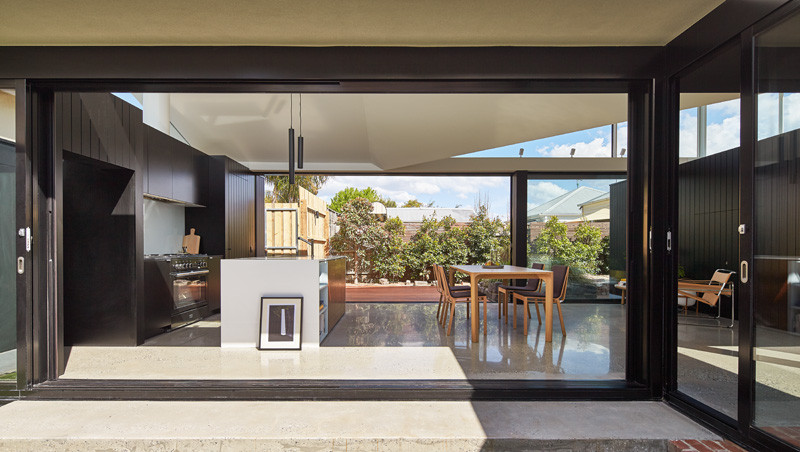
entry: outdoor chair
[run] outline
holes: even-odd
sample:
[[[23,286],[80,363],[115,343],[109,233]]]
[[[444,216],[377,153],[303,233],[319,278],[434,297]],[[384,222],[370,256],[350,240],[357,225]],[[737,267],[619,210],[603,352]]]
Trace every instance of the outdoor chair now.
[[[683,307],[684,315],[688,307],[694,305],[699,315],[699,302],[712,307],[717,306],[717,312],[716,319],[721,316],[721,305],[720,300],[721,296],[729,296],[733,298],[733,288],[730,280],[734,272],[724,269],[716,269],[710,280],[690,280],[682,279],[678,281],[678,305]],[[733,309],[732,307],[731,326],[733,325]],[[680,300],[680,297],[685,297],[685,301]]]
[[[453,321],[455,314],[456,303],[467,302],[467,318],[470,318],[471,298],[471,290],[469,286],[449,286],[448,281],[443,267],[436,265],[436,269],[438,273],[439,280],[443,283],[443,294],[445,301],[445,308],[443,314],[442,325],[447,322],[447,311],[449,306],[450,317],[447,329],[447,335],[451,335]],[[479,294],[478,301],[482,301],[486,302],[486,296]]]
[[[528,304],[530,302],[535,303],[537,318],[540,324],[542,323],[538,305],[538,302],[546,302],[546,293],[544,289],[536,291],[516,291],[513,293],[514,315],[513,327],[516,328],[516,308],[518,300],[523,302],[524,307],[523,311],[525,316],[524,329],[524,333],[527,337],[528,331],[528,325],[531,315]],[[556,305],[558,311],[562,334],[566,337],[564,322],[560,304],[565,299],[568,281],[569,271],[569,267],[564,265],[553,265],[552,269],[553,275],[553,301]]]
[[[509,296],[513,295],[514,291],[522,290],[532,292],[538,291],[541,287],[541,280],[537,278],[528,279],[525,286],[502,285],[498,286],[498,318],[500,318],[501,314],[505,317],[505,323],[508,324],[508,306]],[[544,270],[544,263],[532,263],[530,268],[538,270]],[[502,309],[500,303],[503,303]]]

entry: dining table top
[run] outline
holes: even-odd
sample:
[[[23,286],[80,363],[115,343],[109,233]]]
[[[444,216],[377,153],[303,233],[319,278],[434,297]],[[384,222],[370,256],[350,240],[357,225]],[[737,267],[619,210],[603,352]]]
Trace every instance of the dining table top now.
[[[470,275],[481,275],[479,276],[492,275],[513,276],[528,277],[540,275],[552,275],[552,271],[535,269],[525,267],[509,265],[504,265],[503,268],[485,268],[481,265],[453,265],[451,268],[463,273]]]

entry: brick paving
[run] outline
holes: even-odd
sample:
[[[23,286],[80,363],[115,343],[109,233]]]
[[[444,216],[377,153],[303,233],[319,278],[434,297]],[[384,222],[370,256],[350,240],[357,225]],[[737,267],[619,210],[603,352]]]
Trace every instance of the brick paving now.
[[[669,451],[672,452],[745,452],[745,450],[734,443],[730,441],[700,440],[694,440],[688,439],[686,440],[675,440],[670,442]]]

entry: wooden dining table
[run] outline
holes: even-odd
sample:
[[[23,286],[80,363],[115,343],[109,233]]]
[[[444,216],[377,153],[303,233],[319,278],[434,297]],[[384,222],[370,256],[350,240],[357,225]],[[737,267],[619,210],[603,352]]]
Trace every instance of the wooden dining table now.
[[[458,272],[468,275],[470,279],[471,300],[470,304],[471,314],[471,336],[472,342],[479,342],[479,325],[478,320],[479,316],[478,299],[478,281],[482,279],[498,279],[503,280],[540,278],[545,284],[545,312],[546,330],[545,342],[552,342],[553,300],[553,271],[540,270],[517,266],[506,265],[501,268],[485,268],[481,265],[452,265],[449,270],[449,284],[454,286],[454,274]],[[484,336],[488,332],[487,308],[486,301],[484,304]]]

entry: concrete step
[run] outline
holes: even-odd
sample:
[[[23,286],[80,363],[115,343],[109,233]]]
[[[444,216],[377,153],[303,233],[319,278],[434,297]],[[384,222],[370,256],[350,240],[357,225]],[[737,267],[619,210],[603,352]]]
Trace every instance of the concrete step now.
[[[682,439],[716,440],[721,438],[660,402],[279,402],[16,401],[0,408],[0,451],[138,451],[147,450],[170,451],[515,451],[551,450],[634,451],[668,450],[670,441]]]

